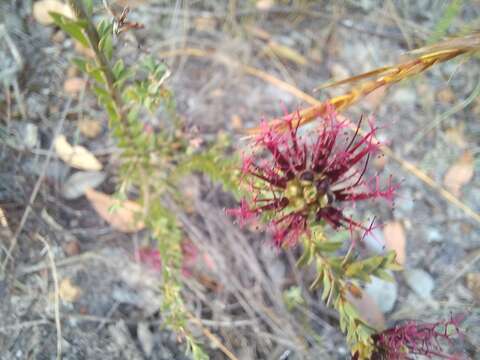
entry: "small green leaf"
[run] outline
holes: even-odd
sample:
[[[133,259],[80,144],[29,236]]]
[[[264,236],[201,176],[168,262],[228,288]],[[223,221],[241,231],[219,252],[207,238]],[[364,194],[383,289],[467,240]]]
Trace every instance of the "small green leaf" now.
[[[103,73],[101,69],[97,67],[91,65],[87,63],[86,69],[89,76],[90,76],[96,81],[100,84],[106,84],[106,81]]]
[[[303,248],[303,252],[301,256],[297,262],[297,267],[302,267],[307,265],[310,264],[313,259],[314,255],[313,244],[309,243],[307,240]]]
[[[104,37],[106,33],[112,33],[112,27],[111,23],[104,19],[100,21],[97,27],[97,31],[99,34],[100,38]]]
[[[87,16],[92,16],[93,12],[93,0],[83,0],[85,9],[87,14]]]
[[[395,281],[395,278],[389,273],[384,270],[380,269],[378,269],[372,274],[386,281],[393,282]]]
[[[353,305],[348,302],[345,302],[343,308],[345,313],[349,318],[353,320],[359,318],[359,314],[357,310]]]
[[[108,60],[111,60],[113,53],[113,46],[112,37],[111,33],[105,33],[101,38],[98,45],[100,50],[104,53]]]
[[[53,12],[49,12],[49,14],[52,18],[55,24],[61,28],[61,29],[67,33],[73,38],[81,43],[84,47],[89,48],[90,46],[88,39],[83,32],[86,23],[83,21],[73,21],[58,13]]]
[[[319,252],[334,252],[340,249],[343,245],[344,244],[343,241],[326,241],[322,242],[318,242],[317,241],[316,246]]]
[[[362,261],[364,267],[366,271],[370,273],[379,267],[385,262],[386,258],[383,256],[373,256]]]
[[[81,58],[73,58],[72,61],[82,72],[87,73],[87,62],[85,59]]]
[[[323,277],[323,271],[320,271],[317,275],[312,283],[309,288],[311,289],[309,290],[313,290],[319,287],[322,281]]]
[[[347,266],[346,270],[345,271],[345,275],[348,277],[353,277],[359,273],[364,269],[364,263],[360,261],[358,262],[354,262]]]
[[[400,265],[396,263],[391,263],[387,264],[386,268],[391,270],[394,271],[402,271],[403,269],[404,268]]]
[[[118,78],[124,69],[125,67],[122,59],[118,59],[120,60],[117,60],[112,69],[112,70],[114,74],[116,79],[118,79]]]
[[[367,327],[365,326],[361,325],[357,327],[355,332],[359,341],[365,341],[369,339],[374,332]]]
[[[324,271],[323,280],[323,289],[321,299],[322,297],[322,301],[326,301],[331,291],[333,291],[332,286],[332,282],[330,278],[329,273],[326,271]]]
[[[111,102],[111,96],[110,94],[104,87],[100,86],[95,86],[94,85],[93,90],[97,96],[102,98],[105,99],[110,99]],[[105,101],[104,99],[103,101]]]
[[[346,332],[348,320],[344,313],[339,310],[340,315],[340,319],[339,323],[341,332],[344,333]]]

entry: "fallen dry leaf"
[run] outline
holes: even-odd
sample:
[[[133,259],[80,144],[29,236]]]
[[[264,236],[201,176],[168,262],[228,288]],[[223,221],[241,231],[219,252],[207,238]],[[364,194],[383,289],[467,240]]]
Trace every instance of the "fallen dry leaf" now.
[[[132,233],[143,229],[146,225],[142,222],[137,220],[137,214],[142,212],[142,208],[139,204],[129,200],[121,201],[103,193],[88,188],[85,192],[86,196],[99,215],[115,229],[125,233]]]
[[[86,84],[86,80],[82,78],[78,77],[72,77],[65,80],[64,85],[63,87],[65,92],[71,95],[73,95],[77,94],[83,90],[85,88]]]
[[[397,221],[393,221],[385,224],[383,229],[385,241],[385,245],[388,250],[395,250],[397,257],[396,256],[397,261],[400,265],[404,265],[406,258],[406,236],[404,228],[401,222]]]
[[[102,130],[102,125],[100,121],[94,119],[82,118],[78,123],[78,127],[81,133],[88,138],[94,138],[98,136]]]
[[[60,282],[59,287],[59,295],[60,297],[63,301],[71,303],[75,301],[80,297],[81,293],[81,289],[72,283],[71,279],[69,278],[65,278]]]
[[[75,17],[74,13],[70,7],[70,6],[57,0],[43,0],[33,3],[33,16],[36,21],[44,25],[48,25],[53,24],[53,20],[48,12],[55,12],[69,18],[74,19]]]
[[[92,171],[98,171],[102,169],[102,165],[96,158],[92,153],[82,146],[76,145],[73,146],[69,144],[64,135],[60,135],[55,138],[54,143],[54,147],[57,154],[63,161],[72,167],[83,170]]]
[[[365,291],[361,291],[358,296],[354,296],[347,292],[347,301],[354,305],[360,315],[362,319],[379,331],[385,329],[385,318],[377,303]]]
[[[459,196],[461,188],[471,180],[474,174],[474,159],[473,155],[469,152],[465,152],[447,171],[444,177],[444,184],[446,188],[452,192],[455,196]]]
[[[237,114],[235,114],[231,116],[231,121],[232,127],[237,130],[243,129],[244,127],[242,118]]]

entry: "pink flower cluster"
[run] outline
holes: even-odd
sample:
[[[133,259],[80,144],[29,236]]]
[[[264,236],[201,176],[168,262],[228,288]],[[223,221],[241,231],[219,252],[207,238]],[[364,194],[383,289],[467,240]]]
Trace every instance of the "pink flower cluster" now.
[[[377,128],[369,121],[369,130],[360,135],[361,119],[354,133],[350,138],[346,136],[350,123],[346,120],[340,120],[332,108],[315,129],[301,135],[296,120],[292,115],[284,117],[286,131],[281,131],[264,123],[261,132],[256,138],[254,144],[254,155],[244,156],[242,168],[242,180],[247,182],[252,197],[242,199],[239,208],[226,210],[229,214],[235,216],[241,225],[259,217],[266,219],[268,228],[272,231],[276,246],[295,245],[301,236],[310,234],[310,227],[315,224],[328,223],[334,228],[361,229],[365,231],[371,230],[344,214],[341,204],[380,198],[393,201],[395,191],[398,186],[393,184],[390,178],[386,187],[382,188],[378,176],[369,179],[365,179],[369,158],[379,150],[380,143],[376,139]]]
[[[420,324],[413,321],[408,322],[402,325],[386,330],[378,334],[372,336],[376,349],[371,360],[379,360],[383,359],[396,360],[411,359],[410,355],[422,355],[431,358],[449,359],[452,360],[462,358],[455,355],[450,355],[444,352],[442,341],[452,342],[451,336],[460,334],[459,325],[463,321],[463,316],[456,316],[447,321]],[[449,333],[450,330],[454,330],[453,334]]]
[[[158,249],[150,247],[142,247],[137,250],[135,256],[139,263],[156,272],[161,272],[162,268],[162,264],[161,255]],[[182,274],[187,277],[192,276],[192,270],[197,260],[198,254],[198,250],[193,243],[187,241],[183,241],[181,245],[182,253]]]

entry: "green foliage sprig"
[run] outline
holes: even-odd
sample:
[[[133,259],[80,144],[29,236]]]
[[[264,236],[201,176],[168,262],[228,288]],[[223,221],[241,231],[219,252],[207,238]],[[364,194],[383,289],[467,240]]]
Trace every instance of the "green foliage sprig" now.
[[[233,188],[231,180],[223,171],[217,172],[218,165],[223,161],[221,156],[222,146],[212,146],[201,154],[189,145],[189,140],[184,131],[185,124],[178,117],[173,93],[167,88],[165,82],[170,73],[166,65],[148,56],[129,66],[121,59],[116,59],[114,23],[102,19],[96,26],[92,20],[92,2],[88,0],[70,0],[70,5],[74,9],[77,19],[71,20],[59,14],[51,14],[54,21],[59,27],[82,45],[93,50],[94,59],[77,58],[73,60],[80,70],[89,76],[94,82],[93,90],[99,102],[108,114],[110,128],[121,151],[121,163],[119,173],[121,181],[118,186],[121,196],[125,197],[125,192],[132,187],[138,191],[140,201],[145,209],[143,221],[151,231],[157,242],[162,261],[162,305],[161,312],[167,326],[185,339],[188,350],[196,360],[209,358],[190,333],[187,326],[189,316],[182,298],[182,283],[181,278],[183,233],[180,225],[166,205],[165,199],[177,199],[180,192],[177,186],[179,179],[191,172],[207,170],[214,179],[222,180]],[[142,119],[155,116],[158,111],[163,111],[165,119],[158,129],[154,129]]]
[[[310,290],[322,289],[321,298],[328,306],[332,306],[338,312],[340,329],[347,335],[347,342],[354,352],[360,350],[364,354],[373,352],[373,342],[371,336],[378,331],[367,323],[359,313],[355,306],[351,303],[350,299],[361,296],[360,286],[372,281],[372,275],[388,281],[395,281],[388,271],[395,271],[402,270],[396,261],[396,252],[390,251],[384,255],[378,255],[362,259],[354,255],[352,246],[345,256],[338,256],[337,253],[344,245],[343,241],[330,241],[325,237],[322,226],[316,226],[312,231],[312,236],[303,238],[303,253],[297,263],[299,267],[314,264],[316,268],[316,277],[310,286]]]

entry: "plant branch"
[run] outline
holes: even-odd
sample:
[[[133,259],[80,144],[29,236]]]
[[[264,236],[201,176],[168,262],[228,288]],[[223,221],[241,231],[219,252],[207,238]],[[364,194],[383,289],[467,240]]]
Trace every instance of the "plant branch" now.
[[[82,0],[69,0],[68,2],[75,14],[78,20],[82,20],[85,21],[85,33],[90,43],[91,48],[94,52],[96,61],[105,77],[106,83],[108,90],[111,95],[120,118],[120,123],[125,123],[124,106],[123,102],[119,93],[115,87],[115,76],[112,70],[109,62],[104,53],[99,48],[100,37],[90,17],[87,13],[82,3]]]

